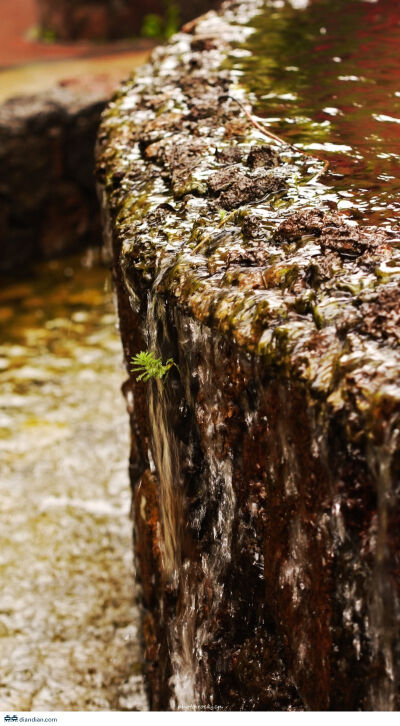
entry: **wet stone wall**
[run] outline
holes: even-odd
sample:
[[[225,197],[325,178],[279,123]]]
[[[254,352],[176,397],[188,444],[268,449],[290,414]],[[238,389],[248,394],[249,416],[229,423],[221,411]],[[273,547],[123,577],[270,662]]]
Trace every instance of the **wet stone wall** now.
[[[223,64],[231,45],[252,31],[248,19],[257,12],[257,3],[229,3],[193,24],[158,51],[134,82],[125,85],[105,112],[98,141],[97,177],[103,203],[105,235],[113,250],[121,332],[126,361],[143,349],[176,363],[164,381],[137,382],[131,374],[124,387],[132,433],[130,467],[135,517],[135,548],[143,593],[143,629],[151,707],[155,709],[392,710],[399,708],[399,421],[400,417],[399,354],[399,238],[383,230],[359,226],[321,206],[318,195],[322,161],[272,140],[255,128],[236,101],[249,104],[232,71]]]

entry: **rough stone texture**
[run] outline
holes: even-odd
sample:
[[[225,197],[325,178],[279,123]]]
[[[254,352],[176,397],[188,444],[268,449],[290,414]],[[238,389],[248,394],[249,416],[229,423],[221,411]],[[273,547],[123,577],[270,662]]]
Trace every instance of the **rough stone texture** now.
[[[144,17],[148,14],[155,14],[164,16],[168,3],[162,0],[113,0],[37,0],[41,27],[54,32],[58,40],[101,39],[109,39],[124,38],[140,33]],[[189,3],[179,0],[173,4],[179,7],[181,19],[184,23],[209,9],[217,4],[217,0],[193,0]]]
[[[98,245],[101,240],[100,218],[93,175],[95,141],[101,113],[112,91],[108,82],[91,80],[90,85],[79,81],[57,87],[48,92],[11,99],[0,106],[0,270],[9,270],[27,263],[69,252],[89,244]]]
[[[312,198],[313,180],[323,164],[284,145],[272,144],[257,131],[227,94],[243,98],[229,70],[218,70],[230,43],[242,40],[247,20],[258,5],[230,3],[199,21],[154,54],[153,63],[121,91],[104,115],[99,137],[97,172],[104,206],[107,237],[114,251],[114,271],[126,361],[145,348],[177,363],[164,382],[139,383],[131,376],[125,386],[132,431],[131,477],[134,494],[136,550],[143,587],[144,633],[152,708],[366,710],[399,708],[399,468],[400,391],[399,380],[399,236],[355,224],[318,206],[318,185]]]

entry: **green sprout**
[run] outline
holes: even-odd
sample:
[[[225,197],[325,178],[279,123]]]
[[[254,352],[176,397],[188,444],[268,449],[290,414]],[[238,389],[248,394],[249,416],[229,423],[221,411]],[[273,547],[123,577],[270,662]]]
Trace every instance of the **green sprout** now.
[[[141,373],[136,378],[137,381],[142,381],[146,382],[153,378],[156,379],[161,379],[168,374],[169,370],[174,366],[178,368],[177,364],[170,357],[164,365],[161,358],[156,358],[152,352],[145,351],[141,351],[130,360],[133,365],[131,369],[131,373]]]

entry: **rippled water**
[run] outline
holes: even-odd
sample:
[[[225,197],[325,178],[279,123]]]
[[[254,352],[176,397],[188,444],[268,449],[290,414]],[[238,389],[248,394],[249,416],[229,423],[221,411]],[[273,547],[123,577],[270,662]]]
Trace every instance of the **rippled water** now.
[[[231,61],[241,76],[241,82],[252,92],[256,113],[263,118],[269,129],[288,141],[330,163],[328,172],[323,178],[326,188],[323,197],[333,209],[340,208],[352,217],[368,224],[380,224],[389,228],[400,224],[400,66],[399,61],[400,39],[400,4],[394,0],[293,0],[289,3],[282,0],[271,0],[260,15],[249,23],[257,30],[245,43],[232,53]]]
[[[0,440],[1,462],[0,493],[0,560],[1,584],[0,607],[0,709],[69,710],[138,710],[147,709],[142,680],[138,609],[134,602],[129,483],[127,469],[129,442],[128,423],[120,389],[123,380],[122,357],[107,269],[97,264],[89,267],[90,253],[82,260],[78,258],[47,263],[36,269],[35,276],[0,285]]]

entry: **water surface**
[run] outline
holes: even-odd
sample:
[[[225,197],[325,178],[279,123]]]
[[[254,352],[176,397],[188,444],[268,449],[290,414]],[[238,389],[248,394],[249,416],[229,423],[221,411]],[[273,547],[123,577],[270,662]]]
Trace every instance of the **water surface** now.
[[[240,80],[252,94],[256,114],[262,117],[269,129],[288,141],[330,163],[329,171],[323,179],[325,185],[324,200],[334,209],[342,209],[346,214],[367,224],[380,224],[388,228],[400,226],[400,3],[394,0],[294,0],[290,3],[282,0],[271,0],[260,15],[250,22],[256,31],[244,45],[232,52],[231,61],[241,76]]]
[[[126,710],[147,708],[142,681],[138,610],[134,602],[129,482],[127,472],[129,444],[128,422],[120,389],[124,376],[121,350],[107,269],[97,264],[91,267],[90,253],[84,257],[50,262],[37,268],[34,275],[0,285],[0,467],[0,564],[1,584],[0,607],[0,710]]]

